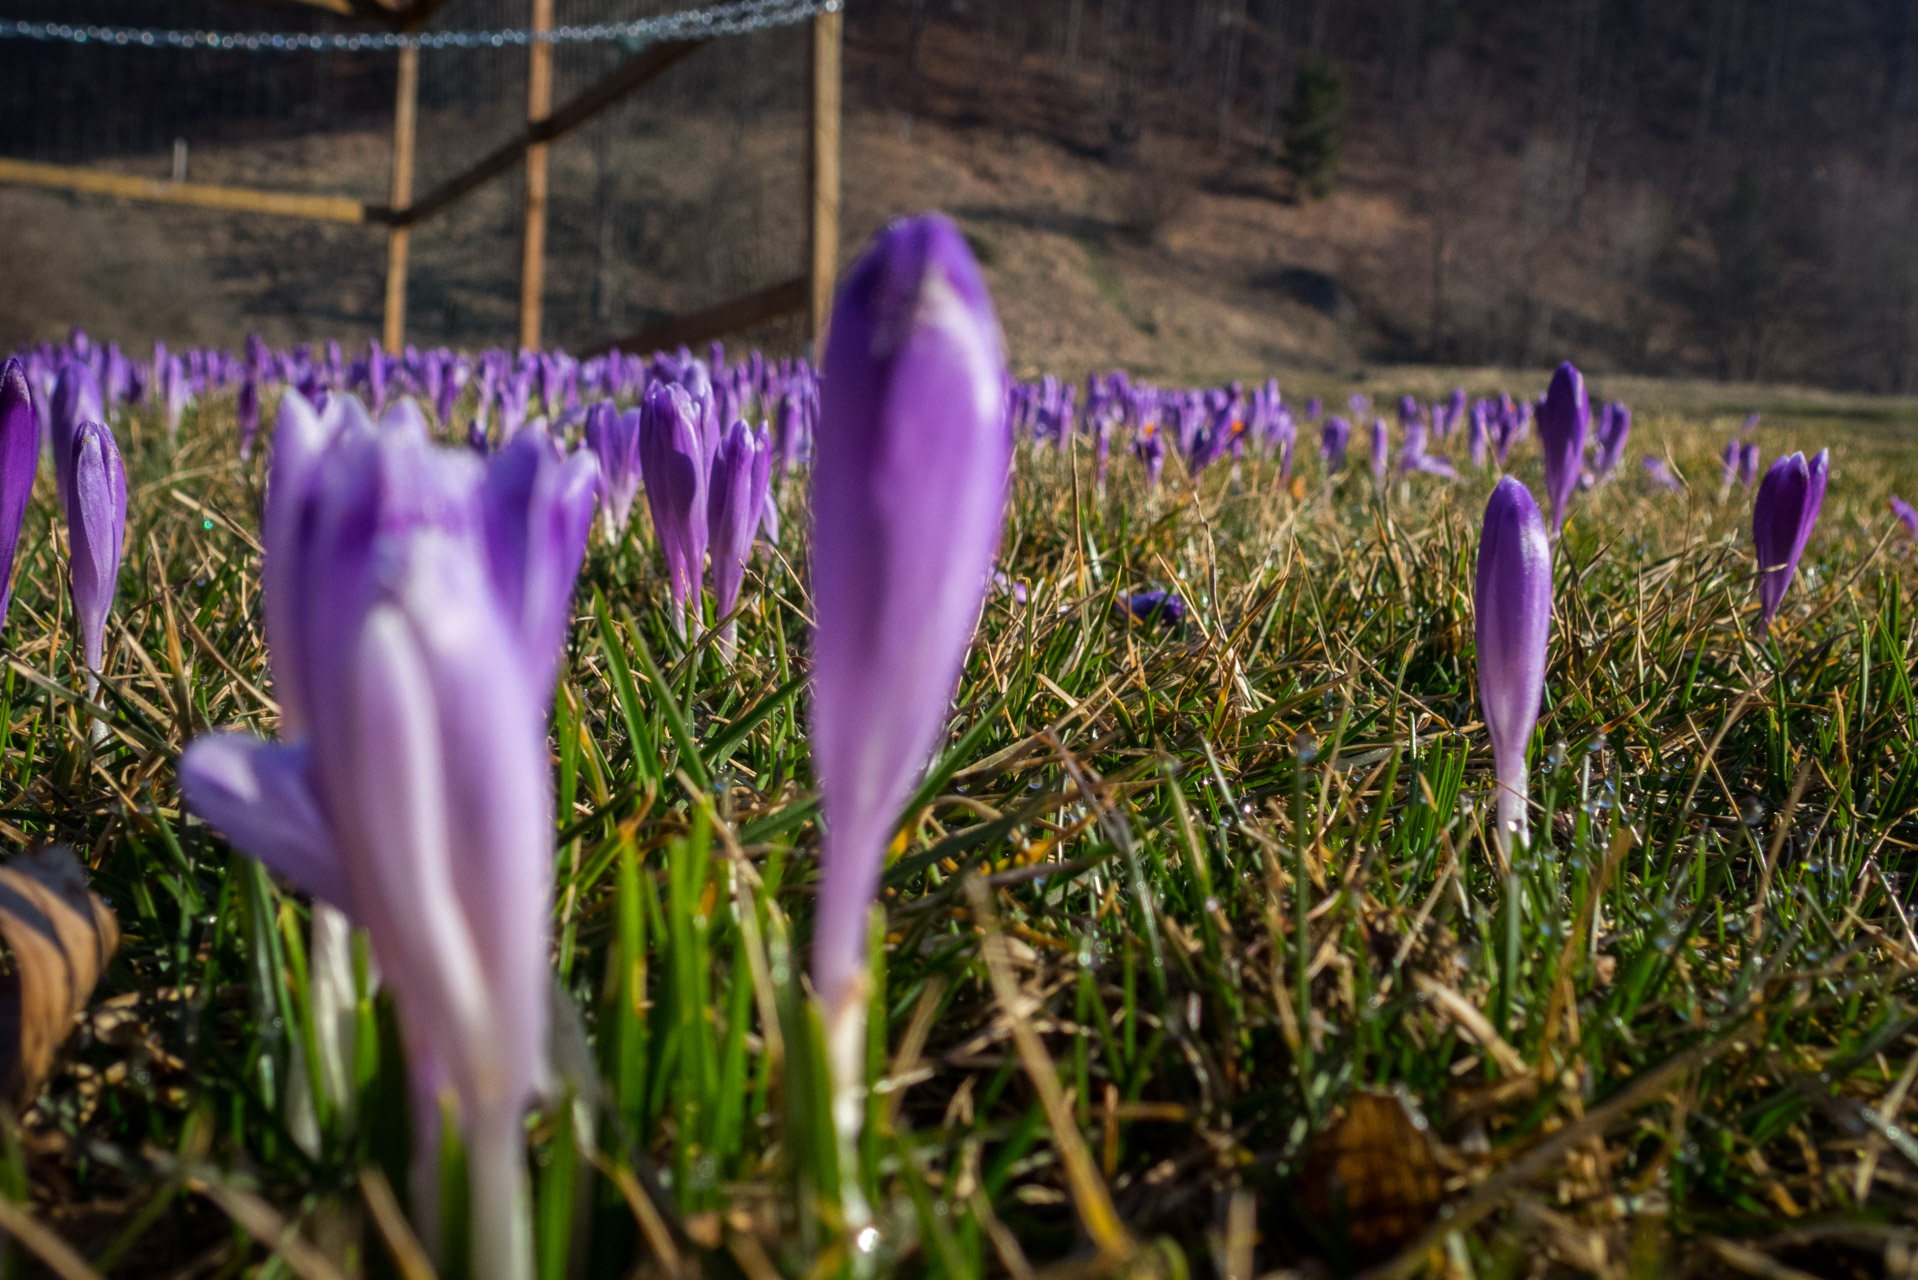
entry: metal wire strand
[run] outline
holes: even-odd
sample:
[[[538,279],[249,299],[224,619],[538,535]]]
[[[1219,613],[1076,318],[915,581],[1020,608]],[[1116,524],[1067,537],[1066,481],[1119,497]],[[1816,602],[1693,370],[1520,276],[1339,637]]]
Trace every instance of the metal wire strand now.
[[[414,48],[434,50],[522,47],[539,41],[555,44],[619,43],[630,49],[670,40],[738,35],[799,23],[822,13],[840,11],[844,0],[733,0],[729,3],[621,23],[560,26],[544,32],[526,28],[485,31],[334,33],[228,32],[91,26],[0,19],[0,39],[188,50],[197,49],[272,53],[285,52],[375,51]]]

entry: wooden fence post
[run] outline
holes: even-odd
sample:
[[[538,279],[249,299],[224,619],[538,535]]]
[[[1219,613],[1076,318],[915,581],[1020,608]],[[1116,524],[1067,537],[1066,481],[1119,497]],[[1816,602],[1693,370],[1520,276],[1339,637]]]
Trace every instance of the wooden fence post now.
[[[400,49],[394,117],[394,135],[390,201],[392,208],[404,208],[411,200],[414,171],[419,65],[419,47],[409,46]],[[403,224],[391,227],[388,234],[388,254],[382,343],[388,352],[396,355],[403,349],[406,318],[406,297],[410,228]]]
[[[541,344],[542,308],[548,184],[548,144],[539,141],[528,148],[525,157],[525,203],[519,343],[522,347],[538,350]],[[553,48],[550,41],[535,39],[530,48],[528,91],[528,121],[535,124],[544,121],[551,113]],[[535,32],[549,32],[553,26],[554,0],[533,0],[532,27]]]
[[[809,85],[808,172],[808,274],[810,282],[810,320],[815,362],[822,360],[836,275],[836,258],[839,235],[842,11],[835,10],[818,13],[812,20]]]

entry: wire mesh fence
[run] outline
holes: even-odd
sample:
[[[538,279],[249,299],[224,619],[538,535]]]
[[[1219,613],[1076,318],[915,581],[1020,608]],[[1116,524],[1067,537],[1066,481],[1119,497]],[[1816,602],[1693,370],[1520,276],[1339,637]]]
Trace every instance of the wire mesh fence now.
[[[807,30],[801,24],[718,38],[551,146],[544,340],[578,347],[804,273]],[[385,203],[389,194],[398,52],[178,49],[0,39],[0,106],[13,124],[0,137],[0,158]],[[386,261],[384,229],[0,187],[0,243],[13,246],[16,306],[0,319],[0,343],[50,336],[40,330],[71,317],[105,336],[234,344],[251,331],[281,342],[331,335],[359,341],[379,333]],[[524,178],[517,167],[413,229],[407,340],[422,345],[510,342],[518,304]],[[514,47],[421,49],[414,193],[429,192],[526,128],[529,52]],[[318,11],[190,1],[167,7],[169,27],[304,33],[366,30]],[[635,51],[630,41],[555,44],[552,99],[556,105],[589,88]],[[21,0],[9,15],[21,20],[150,26],[152,8],[126,0]],[[451,0],[426,31],[525,29],[530,0]],[[556,0],[554,23],[565,26],[631,21],[687,8],[658,0]],[[773,321],[750,334],[762,346],[797,347],[804,322]]]

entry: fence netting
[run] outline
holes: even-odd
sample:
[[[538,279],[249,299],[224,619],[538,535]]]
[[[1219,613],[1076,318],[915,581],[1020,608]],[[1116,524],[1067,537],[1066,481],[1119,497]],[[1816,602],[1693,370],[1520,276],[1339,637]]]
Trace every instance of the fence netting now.
[[[716,39],[551,147],[543,337],[550,344],[582,347],[803,273],[808,30],[794,24]],[[0,39],[0,157],[140,175],[388,203],[398,52],[188,50]],[[0,186],[0,239],[17,305],[0,314],[0,346],[49,335],[32,327],[49,316],[70,317],[105,337],[233,346],[253,331],[278,344],[331,336],[360,342],[380,332],[386,261],[386,229]],[[413,228],[406,339],[422,346],[510,343],[517,332],[524,171],[518,167]],[[528,50],[511,47],[420,50],[415,196],[456,175],[526,127]],[[188,0],[164,7],[167,28],[300,32],[370,30],[314,9]],[[154,7],[131,0],[15,0],[9,18],[107,26],[155,26]],[[553,46],[553,103],[558,107],[632,56],[633,45],[598,41]],[[450,0],[427,30],[520,30],[531,24],[531,0]],[[556,25],[623,22],[687,8],[685,0],[555,0]],[[803,321],[767,324],[749,336],[767,347],[796,346]]]

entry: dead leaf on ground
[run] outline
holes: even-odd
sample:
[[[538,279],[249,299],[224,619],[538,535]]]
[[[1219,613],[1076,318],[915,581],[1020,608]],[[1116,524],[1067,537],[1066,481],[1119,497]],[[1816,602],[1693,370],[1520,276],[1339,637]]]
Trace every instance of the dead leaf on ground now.
[[[1348,1099],[1342,1116],[1316,1137],[1307,1151],[1298,1185],[1298,1197],[1303,1207],[1322,1223],[1336,1230],[1341,1223],[1356,1261],[1371,1261],[1388,1256],[1426,1227],[1434,1217],[1442,1200],[1441,1172],[1426,1122],[1399,1093],[1361,1090]]]
[[[12,971],[0,977],[0,1095],[19,1107],[34,1098],[51,1068],[55,1052],[69,1034],[120,940],[116,917],[100,897],[89,890],[81,866],[66,846],[45,846],[19,855],[0,867],[0,933],[11,951]]]

